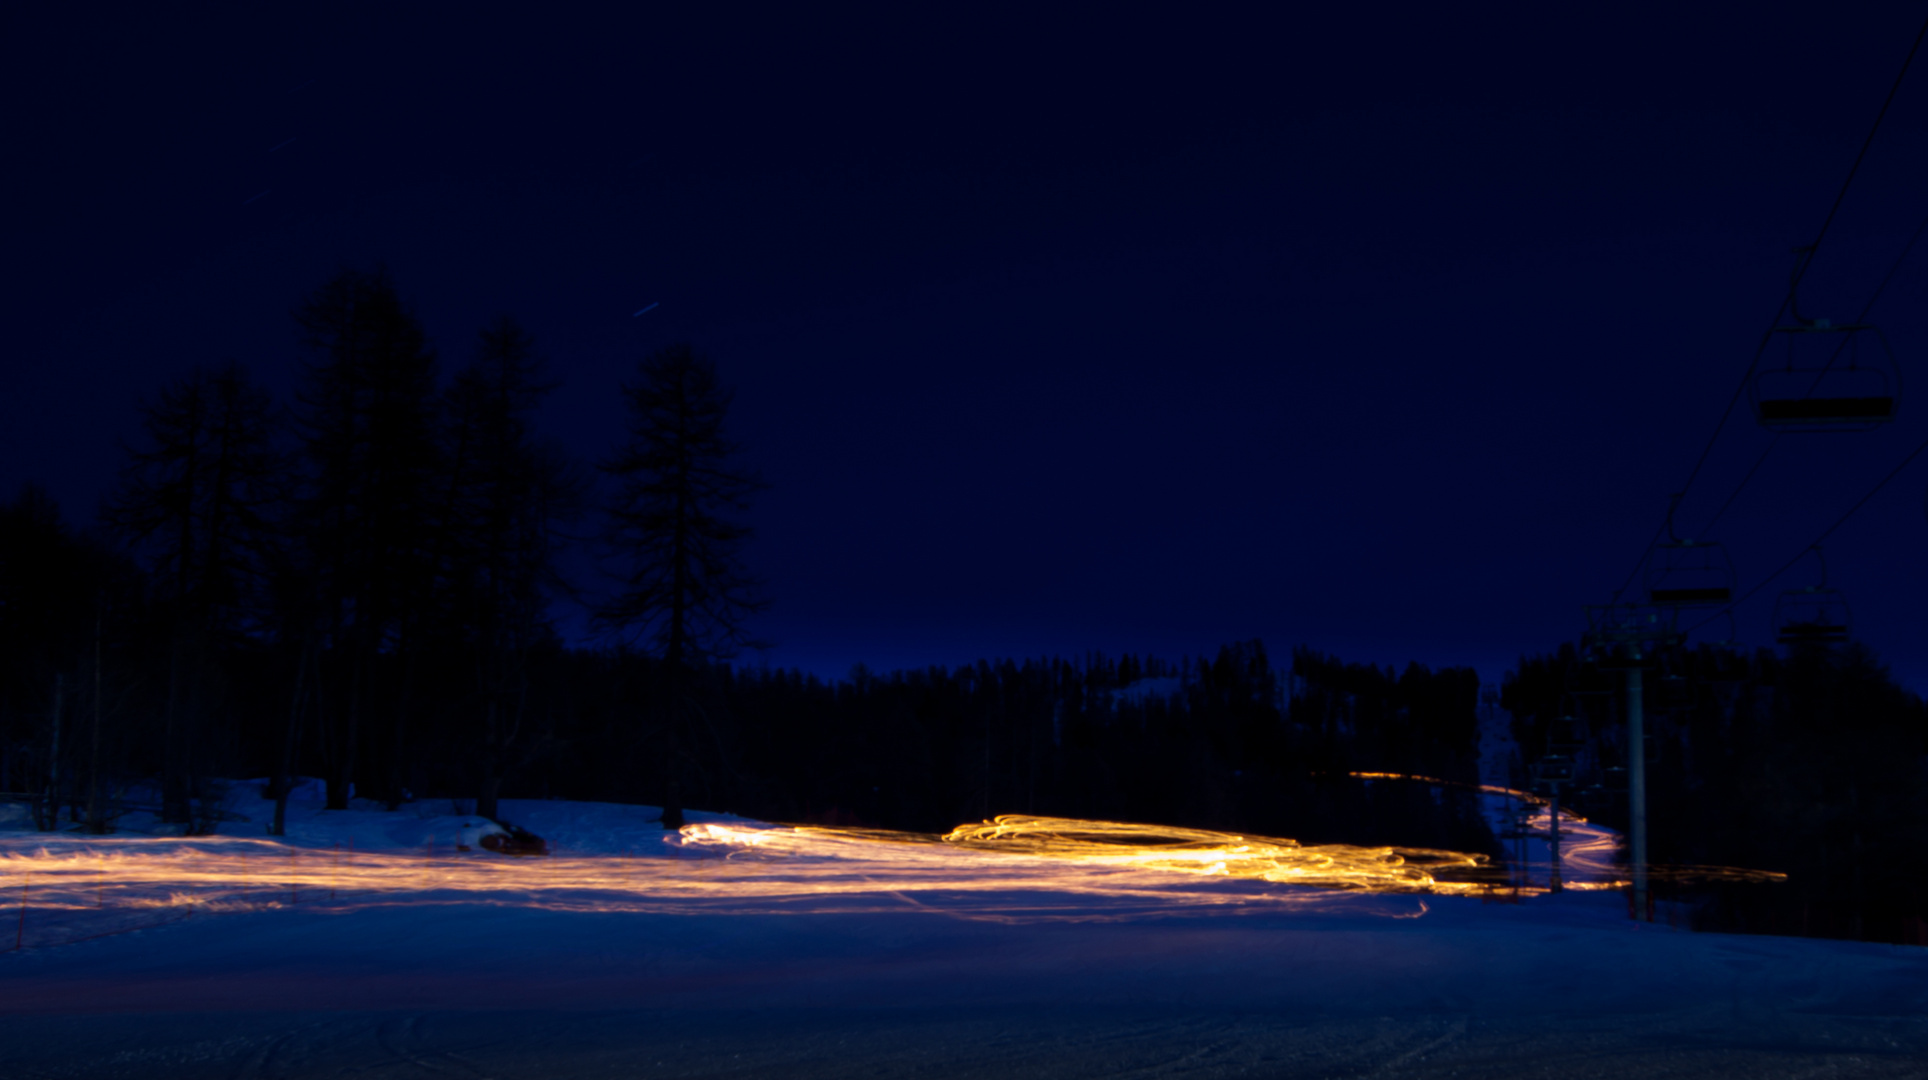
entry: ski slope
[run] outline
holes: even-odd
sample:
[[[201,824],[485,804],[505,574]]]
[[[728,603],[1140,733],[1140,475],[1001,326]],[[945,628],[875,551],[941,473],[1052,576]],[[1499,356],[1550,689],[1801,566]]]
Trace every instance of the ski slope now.
[[[212,839],[144,835],[139,819],[111,838],[0,831],[0,857],[24,949],[0,957],[0,1077],[1271,1076],[1928,1076],[1928,949],[1694,933],[1628,922],[1619,893],[1570,893],[1503,904],[1411,881],[1340,890],[1269,879],[1241,863],[1094,861],[1090,852],[948,844],[776,826],[699,813],[682,833],[664,834],[651,807],[505,801],[505,817],[548,838],[556,855],[535,860],[453,850],[473,821],[432,804],[334,812],[296,801],[285,843],[240,822]]]

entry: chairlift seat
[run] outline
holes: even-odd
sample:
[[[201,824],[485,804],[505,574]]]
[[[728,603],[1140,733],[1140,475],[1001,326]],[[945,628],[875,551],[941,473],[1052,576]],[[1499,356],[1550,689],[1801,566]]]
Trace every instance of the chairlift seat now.
[[[1655,545],[1651,552],[1646,584],[1648,602],[1653,605],[1673,608],[1723,605],[1730,602],[1735,578],[1732,564],[1723,545],[1718,542],[1676,538]],[[1669,509],[1668,531],[1672,534],[1672,508]]]
[[[1562,755],[1549,755],[1531,767],[1535,780],[1542,784],[1571,782],[1574,776],[1574,764],[1572,760]]]
[[[1705,586],[1703,587],[1659,588],[1651,589],[1649,593],[1650,602],[1656,605],[1710,603],[1725,603],[1731,598],[1731,588],[1723,586]]]
[[[1762,399],[1758,404],[1759,416],[1764,424],[1830,423],[1850,421],[1855,422],[1874,422],[1892,419],[1895,409],[1895,399],[1891,396],[1870,396],[1866,397],[1825,397]]]
[[[1823,565],[1823,584],[1784,592],[1776,603],[1773,618],[1777,643],[1782,645],[1843,643],[1849,641],[1852,627],[1852,615],[1844,593],[1825,584],[1825,565]]]
[[[1791,623],[1783,626],[1777,632],[1778,642],[1782,644],[1811,643],[1841,643],[1849,640],[1849,629],[1847,625],[1816,621]]]
[[[1892,420],[1897,414],[1902,375],[1892,349],[1878,328],[1864,324],[1831,325],[1822,319],[1798,325],[1775,327],[1763,341],[1750,393],[1761,426],[1783,433],[1870,430]],[[1771,340],[1778,338],[1787,348],[1786,364],[1760,367]],[[1874,347],[1863,351],[1859,346],[1864,334]]]

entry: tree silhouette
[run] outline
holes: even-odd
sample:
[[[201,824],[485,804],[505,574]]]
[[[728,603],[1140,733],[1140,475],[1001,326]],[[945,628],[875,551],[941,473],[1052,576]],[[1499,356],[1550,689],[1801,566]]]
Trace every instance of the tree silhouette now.
[[[77,752],[85,740],[98,745],[99,723],[88,733],[76,731],[74,721],[100,717],[98,688],[103,631],[124,642],[143,621],[141,571],[130,559],[63,523],[57,504],[45,490],[28,483],[13,501],[0,504],[0,789],[34,792],[33,815],[37,828],[53,829],[62,803],[78,807],[81,769],[86,766],[89,788],[98,792],[100,755]],[[90,825],[99,827],[98,799],[90,800]]]
[[[765,605],[740,560],[740,546],[751,530],[725,515],[746,509],[748,497],[765,486],[757,476],[730,463],[738,447],[724,437],[724,420],[733,395],[719,384],[713,361],[680,342],[648,355],[639,365],[637,383],[622,387],[629,409],[627,441],[598,467],[616,482],[606,508],[609,552],[620,565],[621,591],[595,611],[596,623],[652,650],[665,663],[658,713],[664,745],[664,828],[679,828],[683,822],[678,778],[685,765],[679,751],[691,707],[692,667],[702,661],[728,658],[750,643],[745,620]]]
[[[197,369],[141,405],[147,446],[129,448],[119,488],[103,509],[103,522],[150,557],[170,639],[163,761],[162,816],[164,821],[187,823],[196,732],[208,702],[211,659],[222,636],[243,632],[262,616],[263,584],[274,536],[274,508],[281,498],[282,461],[273,444],[273,407],[268,393],[254,384],[239,364],[231,361],[219,367]]]
[[[323,724],[329,807],[346,808],[366,719],[375,719],[376,684],[383,667],[398,669],[390,700],[386,775],[376,776],[393,802],[400,795],[399,761],[410,703],[413,629],[432,579],[431,509],[438,466],[434,410],[435,358],[420,325],[383,269],[372,273],[344,270],[309,297],[294,313],[308,355],[298,415],[310,471],[299,524],[312,552],[307,562],[321,595],[315,632],[333,644],[337,659],[332,679],[310,679],[315,692],[326,686],[332,709],[316,710]],[[379,657],[398,657],[399,663],[378,665]]]
[[[554,384],[545,380],[545,364],[530,337],[505,315],[481,333],[475,360],[458,372],[444,397],[443,453],[445,493],[438,520],[445,644],[473,676],[481,730],[476,753],[476,814],[495,819],[499,792],[513,755],[531,742],[529,696],[531,653],[555,639],[547,612],[556,579],[557,525],[574,514],[581,494],[560,450],[535,439],[534,413]]]

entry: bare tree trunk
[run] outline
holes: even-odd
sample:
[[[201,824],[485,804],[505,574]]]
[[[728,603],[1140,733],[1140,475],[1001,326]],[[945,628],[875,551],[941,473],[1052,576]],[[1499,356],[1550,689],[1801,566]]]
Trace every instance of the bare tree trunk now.
[[[1851,913],[1849,927],[1849,936],[1855,940],[1864,940],[1864,917],[1865,903],[1864,874],[1862,852],[1862,831],[1860,817],[1856,771],[1850,763],[1849,797],[1852,843],[1851,847],[1852,869]]]
[[[484,680],[484,692],[488,702],[483,755],[481,760],[476,813],[493,820],[498,816],[500,792],[511,768],[527,763],[527,751],[518,757],[514,751],[528,713],[529,684],[526,655],[512,647]],[[513,677],[514,702],[512,710],[504,703],[508,693],[502,682],[505,677]]]
[[[102,706],[102,639],[100,614],[97,607],[94,665],[93,709],[90,754],[90,772],[87,819],[87,832],[99,836],[107,831],[101,800],[100,783],[100,749]]]
[[[211,796],[199,737],[203,729],[204,714],[208,709],[211,696],[207,686],[208,681],[207,644],[209,633],[205,623],[198,623],[188,641],[186,705],[181,718],[178,759],[190,831],[199,830],[207,824],[196,812],[206,810],[205,803]]]
[[[49,778],[42,812],[38,824],[42,831],[57,830],[60,801],[60,740],[64,702],[65,678],[63,674],[56,674],[56,690],[53,707],[51,748],[49,758]]]
[[[989,807],[990,808],[992,751],[992,708],[987,706],[984,716],[984,744],[981,816],[983,820],[990,820]]]
[[[398,697],[397,709],[388,756],[386,804],[389,811],[396,811],[410,795],[405,785],[406,773],[406,742],[413,678],[414,659],[412,650],[406,640],[401,651],[402,683]]]
[[[184,672],[186,644],[177,619],[170,644],[169,694],[163,734],[162,763],[162,796],[161,821],[172,823],[186,823],[189,819],[185,749],[183,731],[185,706],[183,702],[185,676]]]
[[[492,820],[499,820],[499,795],[501,787],[501,778],[486,771],[479,784],[475,807],[475,811],[478,816]]]
[[[681,771],[679,728],[681,720],[681,698],[680,657],[668,663],[665,681],[665,721],[664,760],[667,773],[661,822],[664,830],[680,830],[686,822],[679,784],[679,775]]]
[[[363,669],[367,659],[358,654],[354,659],[349,693],[339,756],[333,764],[327,782],[327,808],[331,810],[345,810],[349,808],[354,774],[354,762],[357,749],[358,715],[363,685]]]
[[[502,723],[499,696],[491,692],[487,696],[483,745],[478,777],[475,814],[494,821],[499,817],[499,795],[501,784]]]
[[[314,645],[305,642],[297,658],[297,674],[282,750],[272,784],[276,804],[269,834],[276,836],[285,836],[286,812],[293,780],[293,760],[299,736],[304,684]]]
[[[665,758],[668,774],[661,824],[665,830],[680,830],[685,822],[678,781],[682,766],[679,756],[679,737],[683,711],[683,666],[688,627],[688,607],[691,584],[691,570],[687,521],[690,515],[688,489],[686,484],[677,497],[676,525],[671,554],[673,581],[666,652],[666,685],[667,693]]]

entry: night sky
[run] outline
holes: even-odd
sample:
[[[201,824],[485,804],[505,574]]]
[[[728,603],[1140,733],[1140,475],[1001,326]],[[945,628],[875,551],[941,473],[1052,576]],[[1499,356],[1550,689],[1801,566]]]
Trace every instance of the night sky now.
[[[1206,652],[1251,637],[1382,663],[1472,664],[1493,680],[1518,656],[1569,641],[1629,574],[1712,431],[1785,291],[1792,248],[1818,231],[1922,23],[1920,4],[1528,7],[1479,12],[1430,5],[1221,17],[1097,7],[1044,20],[1025,8],[883,8],[866,15],[626,6],[623,17],[557,14],[544,5],[406,13],[325,4],[300,14],[15,11],[0,32],[8,216],[0,373],[0,493],[41,482],[86,526],[137,429],[136,399],[196,365],[234,356],[285,399],[295,382],[293,306],[340,268],[386,264],[452,370],[498,312],[523,321],[565,382],[544,413],[545,428],[585,460],[607,453],[621,435],[620,384],[647,350],[686,339],[712,354],[736,391],[733,432],[766,481],[746,556],[774,603],[754,628],[777,643],[763,659],[828,675],[1007,656]],[[1783,439],[1717,523],[1710,520],[1771,439],[1741,406],[1680,509],[1679,533],[1726,543],[1746,590],[1790,559],[1928,436],[1928,400],[1918,388],[1886,430]],[[1857,313],[1928,213],[1928,60],[1905,80],[1806,280],[1803,307],[1841,321]],[[1917,690],[1928,690],[1928,459],[1896,478],[1827,543],[1829,578],[1853,598],[1856,630]],[[1912,387],[1928,387],[1928,239],[1874,307]],[[1742,640],[1768,645],[1774,596],[1816,578],[1810,562],[1758,592],[1736,621]]]

